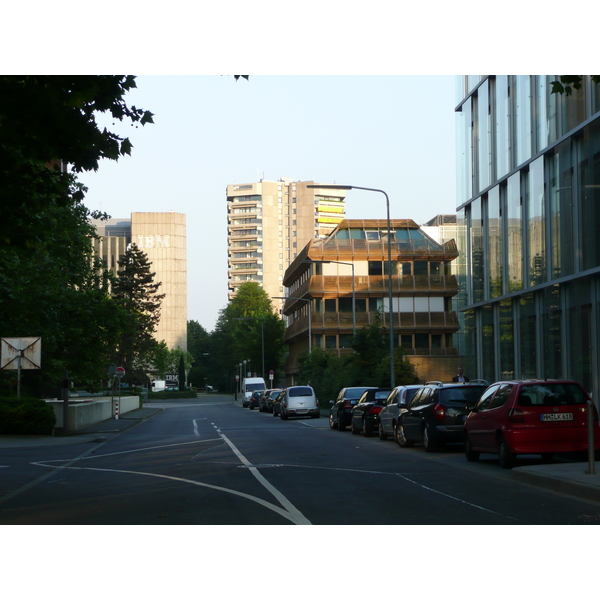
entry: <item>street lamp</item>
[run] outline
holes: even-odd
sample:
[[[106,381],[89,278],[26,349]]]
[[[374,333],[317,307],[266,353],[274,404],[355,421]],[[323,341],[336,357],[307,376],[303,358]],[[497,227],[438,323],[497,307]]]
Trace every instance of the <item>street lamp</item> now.
[[[262,353],[262,376],[264,379],[265,368],[264,359],[265,355],[264,350],[264,320],[259,317],[241,317],[239,318],[233,318],[233,320],[259,320],[261,324],[261,331]]]
[[[391,231],[390,208],[389,198],[386,192],[380,189],[346,185],[323,184],[306,185],[307,188],[315,189],[324,189],[347,190],[356,189],[360,190],[376,192],[384,194],[386,199],[387,217],[388,239],[388,276],[389,298],[390,356],[390,364],[391,374],[390,379],[392,388],[395,387],[395,374],[394,351],[393,324],[393,301],[392,286],[393,282],[392,273],[391,246]]]
[[[312,351],[311,332],[311,314],[310,299],[305,299],[292,296],[287,296],[285,297],[272,297],[275,299],[290,299],[308,303],[308,339],[309,355]]]
[[[315,263],[324,264],[336,263],[337,264],[350,265],[352,270],[352,302],[353,324],[353,334],[356,335],[356,317],[355,294],[354,264],[346,262],[331,260],[316,260],[308,259],[308,260],[301,261],[306,264],[311,264]]]

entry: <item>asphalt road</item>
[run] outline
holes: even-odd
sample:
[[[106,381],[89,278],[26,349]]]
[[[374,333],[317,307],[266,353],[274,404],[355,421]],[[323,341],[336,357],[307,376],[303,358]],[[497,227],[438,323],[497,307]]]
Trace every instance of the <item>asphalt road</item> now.
[[[428,455],[421,447],[400,449],[393,441],[329,430],[326,418],[280,420],[272,415],[244,409],[228,397],[213,395],[194,401],[151,403],[162,411],[123,433],[106,432],[92,442],[32,448],[5,448],[0,459],[0,524],[113,525],[167,524],[172,525],[276,525],[299,524],[332,525],[505,525],[600,524],[600,505],[522,483],[499,467],[493,456],[468,464],[459,446]]]

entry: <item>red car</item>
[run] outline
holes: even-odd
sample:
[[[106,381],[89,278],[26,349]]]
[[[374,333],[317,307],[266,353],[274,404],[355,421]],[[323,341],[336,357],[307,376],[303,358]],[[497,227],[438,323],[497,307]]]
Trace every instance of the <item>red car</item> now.
[[[541,454],[543,459],[550,461],[555,453],[588,450],[587,408],[589,397],[579,383],[567,380],[522,380],[497,382],[488,387],[466,420],[464,426],[465,457],[470,461],[477,461],[481,452],[498,454],[500,464],[504,469],[514,466],[516,454]],[[600,429],[597,410],[593,404],[594,450],[600,450]]]

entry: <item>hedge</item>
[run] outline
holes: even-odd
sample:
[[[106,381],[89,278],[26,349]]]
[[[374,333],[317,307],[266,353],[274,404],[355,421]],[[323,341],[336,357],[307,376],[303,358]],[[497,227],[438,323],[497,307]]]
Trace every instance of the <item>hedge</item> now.
[[[56,420],[54,411],[51,405],[42,400],[35,398],[0,398],[0,435],[51,435],[56,424]]]

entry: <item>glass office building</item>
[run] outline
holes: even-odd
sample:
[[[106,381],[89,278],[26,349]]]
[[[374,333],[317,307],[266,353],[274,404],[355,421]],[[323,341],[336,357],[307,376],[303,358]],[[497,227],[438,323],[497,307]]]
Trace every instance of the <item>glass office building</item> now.
[[[569,96],[551,93],[552,83],[558,76],[461,76],[457,78],[457,192],[460,262],[458,302],[462,327],[461,351],[467,358],[465,367],[469,376],[492,381],[513,378],[572,378],[580,381],[596,400],[600,395],[598,377],[600,362],[600,87],[585,75],[581,88]]]

